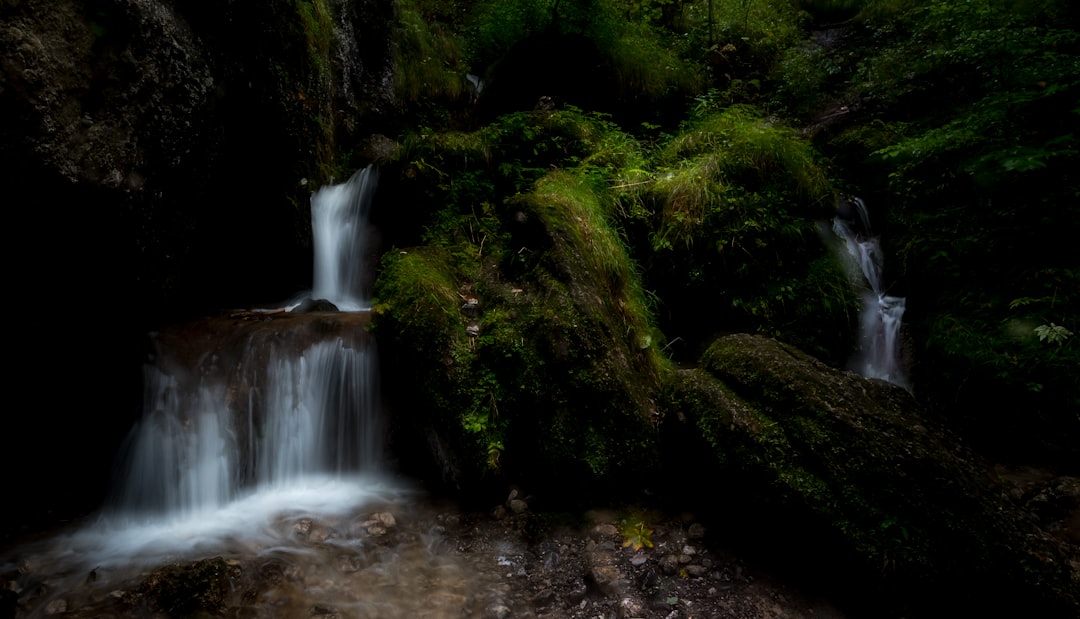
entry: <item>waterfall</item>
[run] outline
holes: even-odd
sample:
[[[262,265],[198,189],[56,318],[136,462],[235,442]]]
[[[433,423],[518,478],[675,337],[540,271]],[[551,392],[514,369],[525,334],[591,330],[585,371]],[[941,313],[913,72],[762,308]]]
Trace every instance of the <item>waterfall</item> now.
[[[354,485],[370,483],[379,472],[382,442],[374,342],[367,330],[369,312],[349,311],[334,314],[254,313],[246,317],[213,317],[163,330],[153,336],[155,358],[144,368],[144,412],[122,448],[114,494],[106,512],[111,519],[130,523],[196,521],[211,524],[238,504],[273,495],[290,496],[288,509],[305,509],[296,492],[318,502],[333,494],[326,485],[353,487],[341,492],[343,504],[353,504],[369,494]],[[311,196],[316,294],[352,311],[364,308],[366,216],[376,173],[369,167],[354,174],[346,183],[321,188]]]
[[[299,352],[275,349],[271,340],[255,338],[234,354],[239,366],[233,371],[201,365],[175,374],[155,364],[145,368],[146,410],[125,445],[114,510],[126,514],[189,517],[212,512],[252,492],[300,483],[313,478],[377,471],[380,456],[378,408],[373,346],[362,339],[350,342],[338,336],[324,341],[315,341]]]
[[[354,311],[366,309],[368,297],[365,278],[369,274],[364,260],[367,249],[367,210],[377,182],[377,169],[370,166],[357,172],[346,183],[322,187],[311,197],[311,209],[314,249],[313,298],[330,300],[341,310]]]
[[[858,348],[850,363],[851,369],[867,377],[877,378],[910,388],[902,361],[902,352],[899,342],[901,325],[906,303],[905,298],[888,295],[883,280],[883,261],[879,238],[872,234],[869,216],[864,201],[854,196],[849,202],[844,202],[833,220],[832,230],[843,245],[842,257],[853,279],[858,282],[862,297],[862,306],[857,344]]]

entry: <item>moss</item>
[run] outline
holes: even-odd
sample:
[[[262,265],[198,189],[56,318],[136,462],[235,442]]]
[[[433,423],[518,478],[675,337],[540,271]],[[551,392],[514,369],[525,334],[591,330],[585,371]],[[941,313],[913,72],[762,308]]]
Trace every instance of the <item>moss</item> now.
[[[785,510],[810,530],[817,530],[864,567],[883,571],[887,583],[900,589],[914,582],[927,587],[948,576],[964,594],[987,589],[990,582],[1024,581],[1025,595],[1034,595],[1043,580],[1064,591],[1068,575],[1056,561],[1043,559],[1059,552],[1040,538],[1021,514],[1001,505],[1001,490],[974,456],[957,449],[946,431],[925,420],[908,393],[896,386],[831,369],[793,348],[762,338],[740,335],[718,339],[701,359],[701,369],[678,381],[679,399],[671,403],[706,437],[726,478],[740,478],[749,495],[765,496],[771,508]],[[1038,595],[1045,602],[1059,593],[1044,591]]]
[[[380,342],[390,340],[403,368],[440,374],[437,380],[425,380],[424,392],[410,408],[424,410],[425,421],[455,446],[461,475],[481,479],[508,474],[540,486],[570,477],[587,485],[633,468],[646,470],[655,457],[652,397],[666,364],[655,343],[661,339],[652,325],[651,310],[633,262],[614,223],[614,199],[588,174],[561,171],[548,173],[531,190],[500,207],[486,200],[490,186],[483,175],[448,171],[441,164],[410,168],[437,182],[436,196],[450,188],[450,199],[431,213],[422,238],[428,245],[388,252],[376,285],[376,318]],[[476,151],[478,142],[452,138],[450,148]]]

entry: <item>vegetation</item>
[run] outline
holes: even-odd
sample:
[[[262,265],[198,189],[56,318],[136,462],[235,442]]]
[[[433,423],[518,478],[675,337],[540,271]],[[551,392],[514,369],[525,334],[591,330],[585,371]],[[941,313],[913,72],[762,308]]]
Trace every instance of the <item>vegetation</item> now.
[[[1080,459],[1080,393],[1075,380],[1080,274],[1070,238],[1079,225],[1080,39],[1076,8],[1064,0],[821,0],[761,1],[577,0],[458,4],[399,2],[398,89],[409,123],[385,193],[405,208],[380,214],[388,244],[379,277],[376,329],[395,347],[396,364],[440,376],[407,396],[416,426],[467,449],[448,455],[450,477],[528,475],[538,461],[565,480],[610,480],[646,486],[670,415],[693,410],[718,463],[769,487],[773,498],[822,520],[852,554],[915,581],[955,565],[950,551],[991,561],[1008,549],[981,547],[1010,524],[980,520],[989,509],[982,498],[958,498],[940,523],[923,518],[949,497],[949,487],[934,485],[953,473],[982,488],[965,465],[921,487],[884,484],[903,455],[847,435],[825,409],[784,398],[781,386],[743,377],[759,397],[733,392],[713,340],[721,333],[750,332],[772,336],[839,368],[852,351],[860,302],[822,238],[842,193],[865,197],[884,247],[888,290],[909,297],[905,339],[917,404],[999,460],[1040,463],[1073,474]],[[621,533],[632,547],[648,546],[645,521],[628,521]],[[714,377],[676,372],[671,360],[706,365]],[[966,531],[949,551],[934,547],[950,530]],[[912,429],[893,418],[880,431],[907,435]],[[734,426],[753,436],[732,439]],[[841,435],[857,442],[831,446]]]
[[[1067,368],[1080,365],[1080,352],[1067,333],[1075,325],[1080,276],[1069,248],[1080,217],[1077,182],[1080,75],[1080,36],[1074,28],[1076,8],[1069,3],[1050,1],[1010,2],[988,1],[957,3],[931,1],[898,3],[871,5],[856,28],[856,40],[873,40],[879,49],[842,69],[849,77],[843,99],[866,108],[866,114],[823,147],[853,162],[864,184],[887,215],[887,242],[897,265],[892,278],[923,306],[909,320],[913,342],[917,343],[914,380],[926,400],[1003,458],[1049,458],[1059,465],[1076,461],[1076,447],[1046,437],[1076,436],[1080,395]],[[1023,416],[995,404],[1004,400],[1024,409]]]
[[[399,98],[420,125],[405,138],[400,167],[412,187],[402,187],[423,227],[385,221],[393,239],[440,248],[462,297],[533,278],[582,306],[587,294],[627,298],[619,317],[625,345],[649,341],[649,349],[692,360],[716,332],[744,330],[770,334],[840,366],[851,350],[858,303],[845,276],[818,236],[842,190],[866,196],[886,247],[891,287],[912,299],[907,326],[914,382],[922,400],[976,436],[1018,439],[1063,463],[1075,449],[1045,436],[1075,436],[1080,397],[1068,370],[1078,364],[1073,308],[1080,285],[1068,237],[1077,224],[1077,31],[1067,27],[1077,10],[1061,0],[944,2],[940,0],[714,0],[710,2],[599,0],[458,3],[401,1],[395,45]],[[989,416],[990,402],[1023,402],[1026,415]],[[470,398],[473,416],[496,400],[489,389]],[[539,95],[551,92],[555,110],[527,112]],[[810,37],[813,24],[844,25],[824,39]],[[529,98],[512,99],[505,88],[530,89]],[[563,44],[579,55],[578,62],[559,54]],[[580,256],[554,248],[589,246]],[[506,446],[502,430],[487,442]],[[534,359],[523,359],[519,369],[527,374]],[[591,63],[588,74],[572,65]]]

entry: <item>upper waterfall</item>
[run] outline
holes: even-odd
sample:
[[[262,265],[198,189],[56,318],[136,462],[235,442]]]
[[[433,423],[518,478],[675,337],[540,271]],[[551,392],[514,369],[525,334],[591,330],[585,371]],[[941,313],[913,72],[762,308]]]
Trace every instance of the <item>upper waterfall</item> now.
[[[314,248],[313,298],[329,300],[343,311],[368,310],[369,300],[366,259],[368,240],[367,220],[370,202],[377,183],[377,169],[371,166],[358,171],[345,183],[322,187],[311,196],[312,229]]]

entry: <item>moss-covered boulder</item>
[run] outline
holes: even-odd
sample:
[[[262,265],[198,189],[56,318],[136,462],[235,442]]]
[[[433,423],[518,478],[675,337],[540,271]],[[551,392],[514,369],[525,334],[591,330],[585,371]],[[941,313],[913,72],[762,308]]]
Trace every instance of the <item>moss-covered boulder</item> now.
[[[412,465],[438,469],[445,480],[462,489],[505,476],[566,495],[590,481],[611,478],[614,471],[643,470],[652,462],[654,397],[663,364],[653,344],[653,333],[638,276],[602,200],[588,180],[567,172],[553,172],[536,183],[532,192],[515,197],[483,220],[473,214],[455,221],[476,231],[455,241],[451,231],[432,239],[432,245],[393,250],[385,254],[376,284],[375,324],[387,382],[391,385],[396,448]]]
[[[1039,531],[1027,515],[1003,498],[1004,490],[987,465],[961,447],[956,439],[925,417],[909,393],[894,385],[830,368],[790,346],[762,337],[736,334],[717,340],[702,357],[701,368],[681,371],[673,378],[671,409],[685,422],[672,433],[684,432],[676,448],[685,454],[696,439],[713,456],[700,461],[714,472],[737,504],[728,506],[729,517],[761,533],[766,530],[793,563],[837,559],[853,588],[866,587],[871,597],[890,598],[897,606],[927,612],[930,600],[944,613],[989,609],[1057,613],[1077,608],[1077,579],[1068,562],[1070,549]]]

